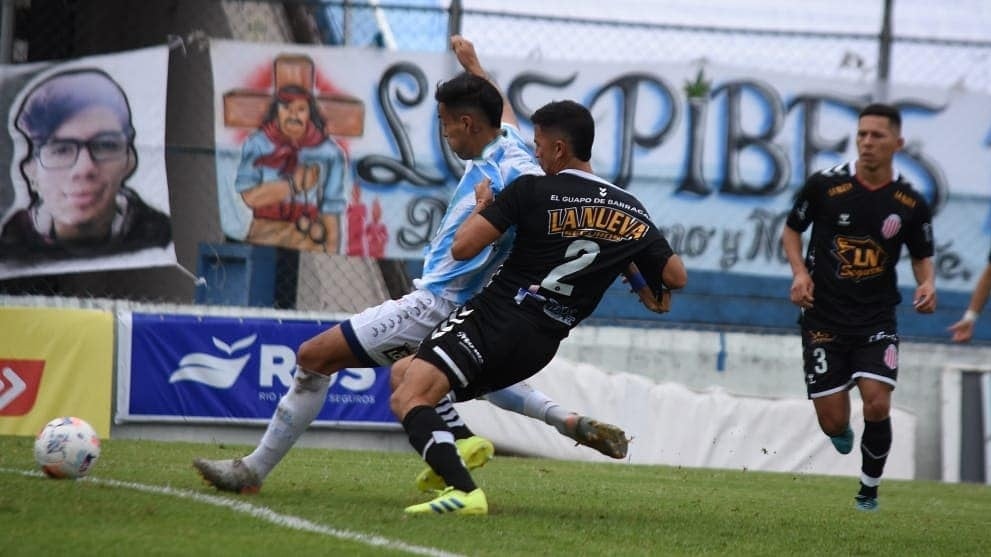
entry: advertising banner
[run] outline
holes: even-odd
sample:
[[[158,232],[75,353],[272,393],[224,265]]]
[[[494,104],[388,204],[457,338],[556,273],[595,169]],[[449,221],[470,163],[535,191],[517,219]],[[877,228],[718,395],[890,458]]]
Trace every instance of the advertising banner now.
[[[266,423],[274,413],[279,399],[292,385],[292,377],[296,364],[295,351],[302,342],[336,324],[325,321],[154,314],[122,312],[118,314],[118,342],[117,422]],[[344,369],[335,375],[325,404],[315,423],[355,426],[399,427],[389,407],[389,368]]]
[[[164,152],[168,50],[165,46],[124,53],[80,58],[67,62],[0,66],[0,107],[6,115],[6,137],[0,137],[0,160],[10,162],[0,181],[0,278],[172,265],[176,263],[172,234]]]
[[[362,256],[418,259],[435,231],[465,164],[451,152],[439,131],[433,88],[461,70],[451,52],[417,53],[370,49],[212,41],[218,193],[223,231],[229,237],[253,243]],[[790,279],[790,271],[777,240],[794,195],[808,174],[856,159],[857,112],[878,97],[873,83],[814,78],[722,66],[700,61],[689,63],[590,63],[562,60],[553,63],[486,58],[482,60],[511,103],[525,137],[533,136],[528,117],[551,100],[572,99],[589,106],[597,125],[592,161],[595,173],[638,196],[690,269]],[[991,157],[988,152],[991,123],[991,97],[984,94],[891,85],[884,99],[902,110],[905,148],[896,156],[895,167],[927,198],[934,210],[937,282],[941,289],[967,291],[986,263],[988,202],[991,192]],[[294,143],[284,138],[291,125],[307,133]],[[914,284],[906,261],[899,271],[902,286]]]
[[[63,416],[76,416],[89,422],[100,437],[107,438],[110,432],[111,399],[114,343],[113,314],[107,311],[68,309],[0,307],[0,424],[0,435],[36,435],[49,420]]]

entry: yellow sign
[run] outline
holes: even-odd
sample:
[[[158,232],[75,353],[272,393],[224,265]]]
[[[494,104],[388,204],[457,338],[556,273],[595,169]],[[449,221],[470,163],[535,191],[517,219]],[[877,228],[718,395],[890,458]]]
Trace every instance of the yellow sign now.
[[[75,416],[88,421],[102,438],[109,438],[111,407],[114,341],[114,321],[112,312],[98,310],[2,307],[0,311],[0,435],[36,435],[47,422],[58,416]]]

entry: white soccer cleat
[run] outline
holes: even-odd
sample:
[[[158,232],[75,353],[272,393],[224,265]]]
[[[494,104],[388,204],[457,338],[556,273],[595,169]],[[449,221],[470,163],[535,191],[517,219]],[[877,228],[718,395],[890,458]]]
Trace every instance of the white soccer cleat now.
[[[196,458],[192,464],[206,482],[219,490],[244,494],[253,494],[258,493],[261,487],[261,482],[256,473],[249,468],[240,458],[224,460],[211,460]]]

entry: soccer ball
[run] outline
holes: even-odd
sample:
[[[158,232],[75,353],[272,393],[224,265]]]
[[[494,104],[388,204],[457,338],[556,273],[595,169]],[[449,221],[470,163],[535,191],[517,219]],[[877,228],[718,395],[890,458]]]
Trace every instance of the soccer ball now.
[[[100,455],[100,440],[95,431],[86,421],[76,417],[59,417],[46,424],[36,438],[34,446],[35,460],[47,476],[54,478],[79,478],[88,474]]]

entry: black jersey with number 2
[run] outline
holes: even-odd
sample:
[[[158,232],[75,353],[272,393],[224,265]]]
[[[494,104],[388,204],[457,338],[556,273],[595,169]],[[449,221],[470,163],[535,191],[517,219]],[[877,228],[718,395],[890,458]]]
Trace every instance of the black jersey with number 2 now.
[[[496,306],[517,305],[524,309],[524,315],[552,329],[557,328],[564,334],[593,311],[607,289],[631,261],[635,262],[650,285],[656,289],[661,288],[661,270],[673,252],[663,235],[651,221],[647,212],[636,198],[623,190],[591,174],[575,170],[566,170],[554,176],[523,176],[506,187],[491,206],[480,213],[499,230],[505,231],[515,224],[516,234],[510,255],[487,287],[478,295],[476,302]]]
[[[900,176],[886,186],[873,190],[864,187],[854,174],[852,162],[818,172],[808,178],[787,219],[787,226],[801,233],[812,224],[812,233],[805,262],[814,283],[814,307],[804,311],[802,322],[804,327],[853,334],[869,334],[884,328],[895,329],[895,306],[901,301],[895,270],[903,245],[907,246],[911,257],[920,259],[932,256],[934,252],[930,209],[924,198]]]

